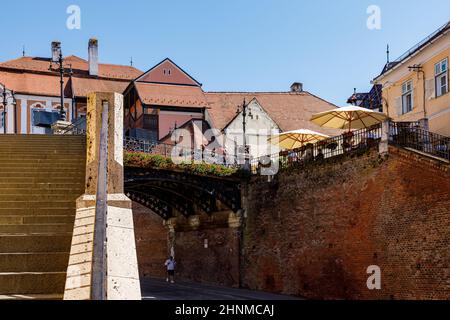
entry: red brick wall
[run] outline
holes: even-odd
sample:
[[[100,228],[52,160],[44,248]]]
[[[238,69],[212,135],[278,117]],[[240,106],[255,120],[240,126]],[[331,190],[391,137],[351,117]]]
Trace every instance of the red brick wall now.
[[[135,231],[136,243],[139,271],[141,277],[163,278],[166,276],[164,264],[168,257],[167,230],[163,224],[163,220],[157,214],[137,203],[133,202],[133,212]]]
[[[259,178],[250,184],[248,215],[244,236],[243,283],[245,287],[312,298],[341,299],[450,299],[450,171],[448,166],[442,166],[406,151],[391,148],[389,159],[379,159],[376,153],[325,165],[301,172],[280,174],[273,183],[267,183],[267,179]],[[369,265],[380,265],[382,273],[382,291],[368,291],[366,284],[368,277],[366,270]]]
[[[237,229],[227,228],[216,228],[197,231],[176,232],[175,250],[177,265],[177,276],[183,280],[231,287],[235,287],[239,286],[239,233]],[[208,239],[208,248],[205,250],[205,239]]]

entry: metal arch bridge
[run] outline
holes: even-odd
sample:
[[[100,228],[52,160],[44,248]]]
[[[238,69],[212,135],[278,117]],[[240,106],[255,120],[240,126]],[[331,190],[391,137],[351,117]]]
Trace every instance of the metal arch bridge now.
[[[183,171],[178,171],[154,169],[146,169],[131,167],[125,167],[125,177],[124,182],[125,192],[128,197],[134,201],[150,209],[166,220],[172,218],[178,212],[187,217],[201,213],[205,213],[211,215],[218,210],[219,203],[236,213],[241,209],[241,180],[235,178],[203,176],[187,173]]]

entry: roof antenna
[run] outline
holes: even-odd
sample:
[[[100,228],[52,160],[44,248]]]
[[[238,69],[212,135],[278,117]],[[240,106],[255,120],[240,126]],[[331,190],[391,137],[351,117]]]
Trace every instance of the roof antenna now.
[[[391,63],[390,62],[390,52],[389,43],[387,46],[387,53],[386,51],[387,55],[387,64]]]
[[[130,64],[133,68],[133,57],[131,57]]]
[[[25,45],[23,45],[23,51],[22,52],[24,58],[26,54],[25,49]]]

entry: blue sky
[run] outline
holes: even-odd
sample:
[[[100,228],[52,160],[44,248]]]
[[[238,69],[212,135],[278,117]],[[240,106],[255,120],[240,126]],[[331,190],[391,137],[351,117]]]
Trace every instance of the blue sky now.
[[[25,1],[18,0],[2,2],[0,61],[4,61],[20,56],[24,44],[28,56],[50,56],[50,41],[57,40],[62,42],[64,54],[74,54],[86,58],[88,38],[96,36],[99,40],[101,62],[128,64],[132,55],[136,67],[145,71],[168,56],[204,85],[204,91],[287,91],[292,81],[304,82],[305,89],[339,105],[343,105],[355,86],[360,91],[368,90],[372,79],[381,71],[386,59],[386,44],[390,43],[392,59],[396,58],[416,43],[450,20],[450,0],[336,0],[229,0],[225,1],[209,0],[174,0],[170,1],[142,0],[115,1],[55,0]],[[66,28],[66,8],[73,3],[81,8],[81,30],[70,30]],[[369,15],[365,12],[370,4],[381,8],[381,30],[369,30],[365,24]]]

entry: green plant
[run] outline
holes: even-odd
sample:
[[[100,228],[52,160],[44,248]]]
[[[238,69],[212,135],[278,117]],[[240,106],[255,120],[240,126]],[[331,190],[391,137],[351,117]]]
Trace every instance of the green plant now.
[[[181,170],[190,173],[200,175],[210,175],[223,177],[236,175],[239,170],[236,168],[232,168],[221,165],[215,164],[188,162],[184,162],[176,165],[170,158],[160,155],[156,155],[134,152],[125,152],[124,157],[124,165],[130,167],[158,169]]]

